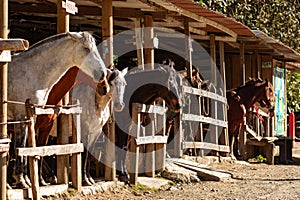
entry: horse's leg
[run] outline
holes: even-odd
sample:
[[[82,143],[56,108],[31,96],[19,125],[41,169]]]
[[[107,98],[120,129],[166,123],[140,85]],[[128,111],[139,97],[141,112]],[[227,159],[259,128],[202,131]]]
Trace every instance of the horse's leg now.
[[[98,133],[90,135],[89,139],[90,143],[89,142],[90,148],[90,149],[88,153],[88,156],[91,157],[93,156],[94,151],[96,143],[96,142],[99,138],[101,134]],[[95,182],[93,178],[91,177],[90,172],[91,160],[93,159],[88,159],[87,164],[86,173],[87,171],[87,177],[89,181],[91,184],[95,184]]]
[[[16,167],[14,173],[14,178],[16,181],[16,188],[22,189],[27,188],[29,188],[29,186],[27,185],[25,180],[24,177],[25,160],[28,158],[24,156],[17,156],[17,153],[16,155]],[[15,124],[15,133],[14,131],[15,137],[15,146],[18,147],[25,147],[26,145],[26,134],[25,134],[23,126],[21,124],[17,124],[16,126]]]
[[[123,182],[128,182],[128,173],[126,167],[126,157],[128,138],[128,134],[127,134],[124,132],[116,125],[116,142],[117,160],[117,173],[119,177],[119,180]]]
[[[51,130],[53,126],[53,117],[55,116],[47,115],[38,115],[37,118],[35,126],[36,131],[38,129],[39,131],[37,139],[37,146],[42,146],[47,144],[48,137]],[[41,157],[41,159],[39,161],[39,181],[41,186],[46,186],[47,184],[43,178],[42,174],[43,164],[43,157]]]
[[[83,157],[84,163],[83,161],[82,176],[83,176],[82,179],[82,185],[86,186],[90,186],[93,185],[89,180],[87,175],[87,171],[88,155],[89,153],[87,148],[85,148],[85,153],[84,151]]]

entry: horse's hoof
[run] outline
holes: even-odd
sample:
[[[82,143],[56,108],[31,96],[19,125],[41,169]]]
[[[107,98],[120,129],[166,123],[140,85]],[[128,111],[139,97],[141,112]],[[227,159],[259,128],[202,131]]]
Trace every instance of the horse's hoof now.
[[[95,184],[95,183],[94,179],[90,176],[89,175],[88,179],[91,184]]]
[[[23,174],[20,174],[15,177],[16,181],[16,184],[15,185],[17,189],[26,189],[30,188],[26,183],[25,178],[24,180]]]
[[[82,183],[82,186],[92,186],[93,184],[91,182],[90,183],[88,179],[84,179]]]
[[[6,187],[8,189],[12,189],[12,188],[7,182]]]
[[[130,182],[129,181],[128,175],[124,174],[120,174],[119,177],[118,177],[120,182],[124,182],[125,184]]]
[[[31,183],[31,182],[28,176],[26,175],[24,175],[24,179],[27,185],[30,187],[32,186]]]
[[[42,186],[47,186],[48,185],[43,178],[40,177],[39,181],[39,185]]]

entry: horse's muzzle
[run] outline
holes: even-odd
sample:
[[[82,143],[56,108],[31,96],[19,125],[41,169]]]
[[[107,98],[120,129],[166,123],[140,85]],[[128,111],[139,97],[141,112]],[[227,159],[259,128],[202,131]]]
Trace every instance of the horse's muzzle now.
[[[118,103],[114,102],[114,109],[116,112],[120,112],[124,109],[125,105],[125,103]]]

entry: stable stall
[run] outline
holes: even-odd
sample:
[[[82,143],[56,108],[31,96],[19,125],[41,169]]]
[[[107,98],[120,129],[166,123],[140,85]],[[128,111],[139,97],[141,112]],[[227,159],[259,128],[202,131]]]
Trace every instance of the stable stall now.
[[[32,44],[54,34],[70,31],[91,31],[98,42],[102,42],[101,53],[107,67],[115,66],[120,69],[127,67],[135,67],[146,70],[153,69],[157,63],[167,58],[171,58],[175,64],[175,69],[179,71],[186,70],[186,79],[191,79],[193,75],[193,67],[196,67],[203,78],[211,83],[210,89],[195,88],[188,85],[184,86],[183,90],[186,95],[194,99],[198,108],[197,112],[192,112],[182,109],[180,114],[173,122],[173,140],[167,145],[166,139],[156,139],[150,130],[153,143],[148,142],[135,138],[139,145],[144,147],[143,153],[148,153],[147,159],[142,159],[146,164],[150,162],[151,168],[147,176],[155,176],[155,160],[164,160],[165,156],[160,154],[156,159],[154,154],[155,148],[164,148],[171,156],[181,157],[186,150],[193,149],[197,156],[214,155],[228,155],[229,151],[227,115],[225,94],[226,90],[242,85],[250,77],[270,79],[278,92],[276,107],[280,102],[281,108],[277,107],[275,120],[268,121],[268,136],[274,136],[278,133],[286,136],[286,124],[284,117],[286,113],[284,94],[279,93],[285,86],[285,62],[300,60],[298,53],[258,31],[252,31],[244,25],[222,14],[204,8],[189,0],[115,0],[101,1],[95,0],[87,1],[79,0],[73,1],[49,0],[45,1],[25,0],[9,0],[8,14],[10,30],[9,37],[16,37],[25,38]],[[107,152],[115,152],[114,139],[114,119],[112,116],[106,130],[106,137],[111,143],[104,141],[98,141],[99,148],[96,147],[97,155],[105,155],[105,163],[109,163],[101,173],[100,166],[96,161],[96,174],[105,176],[105,180],[116,180],[115,155]],[[60,156],[63,166],[58,166],[60,183],[67,183],[68,157]],[[188,140],[186,124],[196,123],[199,131]],[[80,160],[80,152],[72,155],[72,163],[77,167],[77,171],[81,171]],[[134,169],[133,176],[137,177],[139,172],[138,168],[143,168],[144,163],[139,163],[136,158],[132,165]],[[78,175],[72,178],[79,192],[81,188],[81,180]],[[71,133],[70,119],[68,124],[57,129]],[[70,143],[67,137],[59,139],[60,144]],[[203,102],[207,103],[210,109],[209,113],[203,114],[206,108]],[[135,117],[142,113],[150,110],[139,109]],[[61,116],[61,121],[68,121],[68,116]],[[69,100],[66,96],[63,104],[68,104]],[[78,137],[73,137],[73,142],[78,143]],[[165,110],[160,112],[165,118]],[[158,165],[161,170],[165,166]],[[168,131],[164,125],[163,131]],[[136,183],[136,178],[131,182]],[[138,151],[134,147],[132,151]]]

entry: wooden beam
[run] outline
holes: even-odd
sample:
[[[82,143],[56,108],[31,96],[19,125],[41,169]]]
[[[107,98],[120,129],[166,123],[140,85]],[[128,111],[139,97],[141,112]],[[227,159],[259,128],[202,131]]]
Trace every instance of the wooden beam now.
[[[150,2],[167,10],[169,10],[177,13],[181,15],[192,19],[199,22],[204,23],[205,23],[218,29],[226,33],[232,37],[235,38],[237,38],[237,34],[235,32],[228,28],[214,21],[198,15],[192,12],[188,11],[169,2],[167,2],[163,0],[149,0],[146,2]]]
[[[154,36],[153,27],[153,17],[150,15],[145,15],[144,18],[144,27],[145,25],[144,32],[144,41],[145,47],[144,45],[145,51],[145,69],[154,69],[154,55],[153,40]]]
[[[74,144],[55,145],[47,146],[33,147],[17,148],[17,155],[22,156],[43,156],[62,155],[66,155],[75,153],[79,153],[83,152],[84,148],[82,143],[76,143]]]
[[[185,66],[187,71],[187,75],[192,81],[192,52],[191,54],[192,44],[190,38],[190,31],[189,20],[188,18],[184,18],[184,33],[186,37],[185,38]]]
[[[230,152],[230,150],[229,146],[225,145],[220,145],[212,143],[202,142],[183,142],[182,145],[183,145],[183,149],[192,148],[206,149],[213,150],[221,152]]]
[[[106,66],[106,67],[111,68],[113,65],[113,13],[112,0],[106,0],[102,2],[102,45],[104,62]],[[116,172],[115,149],[115,127],[114,129],[115,123],[114,116],[110,114],[110,119],[108,120],[112,122],[107,125],[108,127],[109,125],[108,132],[108,140],[105,145],[105,152],[111,152],[110,154],[106,154],[105,159],[105,180],[108,181],[114,181],[116,178]],[[111,101],[110,106],[110,112],[113,113],[112,103]]]
[[[27,50],[29,47],[29,42],[27,40],[21,39],[9,39],[3,40],[5,39],[0,39],[0,51],[5,50],[16,51],[20,51]]]
[[[7,99],[8,69],[8,64],[4,62],[0,62],[0,105],[0,120],[1,124],[0,135],[0,139],[7,138],[7,103],[3,103],[8,100]],[[0,154],[0,199],[6,200],[6,188],[7,180],[6,182],[7,172],[7,168],[6,164],[7,160],[7,152],[3,150]],[[8,0],[0,0],[0,38],[7,39],[8,35]]]

